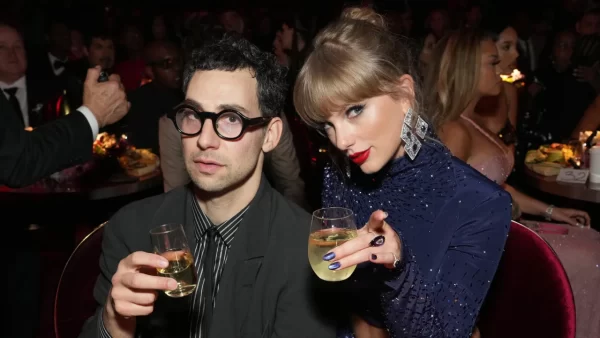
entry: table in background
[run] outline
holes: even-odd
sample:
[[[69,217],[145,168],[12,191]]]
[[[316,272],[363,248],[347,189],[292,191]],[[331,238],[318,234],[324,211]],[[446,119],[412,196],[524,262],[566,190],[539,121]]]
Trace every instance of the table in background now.
[[[521,188],[528,194],[546,203],[553,204],[560,207],[570,208],[574,208],[587,211],[592,219],[592,227],[600,231],[600,184],[590,183],[589,181],[585,184],[580,184],[559,182],[556,180],[557,176],[545,176],[538,174],[527,168],[524,168],[518,181]]]

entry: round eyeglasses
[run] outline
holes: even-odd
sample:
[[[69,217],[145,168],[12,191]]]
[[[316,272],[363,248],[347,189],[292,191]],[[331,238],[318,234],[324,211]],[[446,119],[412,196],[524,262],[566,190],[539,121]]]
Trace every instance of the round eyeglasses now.
[[[197,107],[189,103],[184,102],[178,105],[170,112],[168,116],[173,122],[177,130],[182,134],[188,136],[196,136],[200,134],[206,119],[211,119],[214,131],[221,139],[228,140],[234,140],[239,139],[249,127],[265,126],[273,117],[265,117],[249,118],[237,111],[232,109],[227,109],[217,113],[199,111]]]

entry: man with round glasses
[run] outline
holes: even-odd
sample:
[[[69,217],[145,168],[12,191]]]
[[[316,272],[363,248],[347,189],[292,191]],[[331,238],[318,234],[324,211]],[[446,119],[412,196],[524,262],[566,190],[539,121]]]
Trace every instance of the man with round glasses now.
[[[82,337],[308,337],[335,337],[335,328],[326,315],[332,313],[322,306],[332,305],[331,295],[316,294],[327,290],[310,270],[306,256],[307,227],[311,218],[304,210],[287,200],[270,186],[262,172],[265,155],[277,146],[282,132],[282,120],[278,115],[283,109],[286,89],[285,70],[278,65],[274,57],[239,37],[228,36],[219,41],[210,43],[195,51],[184,70],[184,89],[187,97],[169,115],[180,134],[185,165],[193,183],[161,195],[133,203],[119,211],[105,227],[103,249],[100,261],[101,273],[93,293],[100,306],[95,316],[84,327]],[[194,270],[197,276],[197,286],[193,293],[183,298],[170,298],[162,292],[178,288],[175,280],[150,273],[168,264],[164,258],[153,253],[149,230],[166,223],[183,224],[194,259]]]

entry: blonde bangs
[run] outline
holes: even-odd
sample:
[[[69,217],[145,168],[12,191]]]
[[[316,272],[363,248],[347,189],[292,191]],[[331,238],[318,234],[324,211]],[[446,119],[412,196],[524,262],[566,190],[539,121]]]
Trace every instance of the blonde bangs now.
[[[328,120],[332,113],[345,109],[347,106],[358,103],[366,99],[392,92],[393,80],[388,79],[389,74],[384,74],[378,62],[367,52],[344,49],[329,43],[322,46],[310,54],[298,76],[294,89],[293,99],[296,110],[303,120],[310,126],[316,127]]]

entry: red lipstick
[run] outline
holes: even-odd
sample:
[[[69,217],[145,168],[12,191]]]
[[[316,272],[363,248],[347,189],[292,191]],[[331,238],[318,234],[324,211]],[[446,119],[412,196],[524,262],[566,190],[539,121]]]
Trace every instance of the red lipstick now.
[[[356,164],[360,166],[361,165],[365,162],[366,162],[370,154],[370,148],[364,151],[355,153],[351,155],[349,155],[350,160],[354,162]]]

